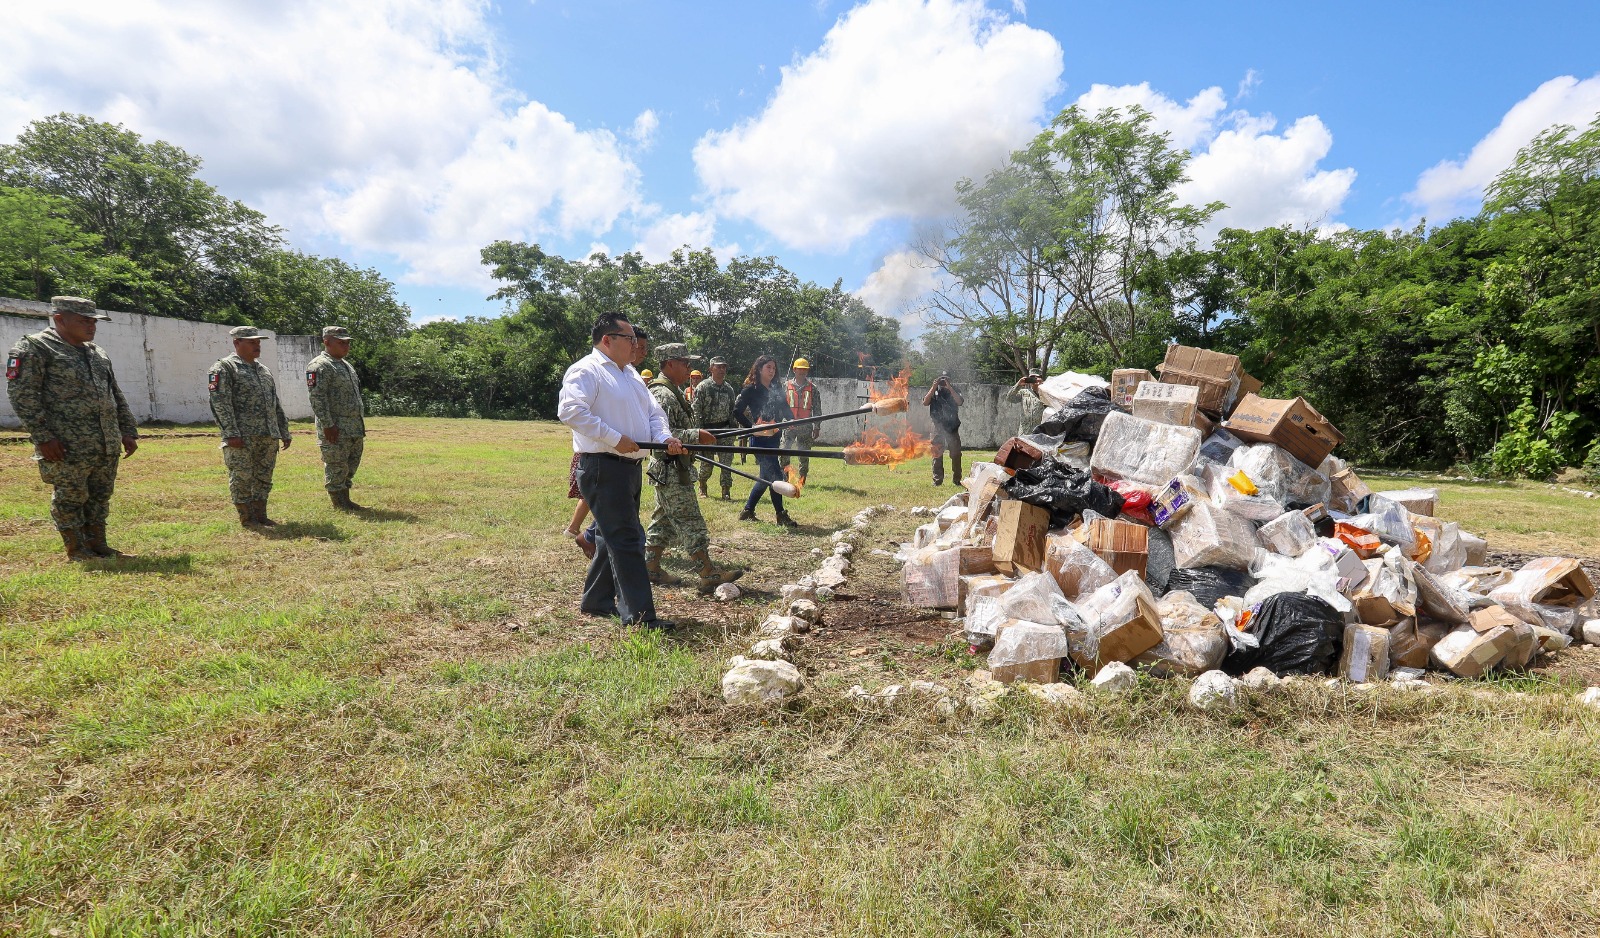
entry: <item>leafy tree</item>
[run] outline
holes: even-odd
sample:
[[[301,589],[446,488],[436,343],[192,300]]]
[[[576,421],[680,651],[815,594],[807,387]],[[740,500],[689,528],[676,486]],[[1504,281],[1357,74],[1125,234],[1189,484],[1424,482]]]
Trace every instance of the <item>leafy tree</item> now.
[[[70,206],[65,200],[24,189],[0,187],[0,289],[8,294],[42,301],[57,293],[89,294],[93,292],[97,269],[96,260],[100,238],[77,227],[69,218]]]

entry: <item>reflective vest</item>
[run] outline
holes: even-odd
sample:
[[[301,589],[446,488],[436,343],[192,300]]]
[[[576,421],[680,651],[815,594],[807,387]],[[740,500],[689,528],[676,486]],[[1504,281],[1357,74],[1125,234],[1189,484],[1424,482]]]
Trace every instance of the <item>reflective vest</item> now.
[[[793,379],[789,379],[786,383],[786,396],[787,402],[796,419],[814,416],[816,401],[816,387],[808,381],[803,387],[797,386]]]

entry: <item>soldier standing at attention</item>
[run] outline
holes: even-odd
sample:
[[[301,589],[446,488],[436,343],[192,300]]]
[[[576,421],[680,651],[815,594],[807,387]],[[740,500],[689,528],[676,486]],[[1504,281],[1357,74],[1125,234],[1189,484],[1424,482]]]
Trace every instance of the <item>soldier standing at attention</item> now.
[[[1043,420],[1045,405],[1038,393],[1037,389],[1043,378],[1039,370],[1032,369],[1007,393],[1006,400],[1021,404],[1022,416],[1016,436],[1024,436],[1032,433]]]
[[[674,585],[682,581],[661,569],[660,560],[669,543],[675,540],[699,566],[699,592],[710,593],[717,585],[734,581],[742,575],[743,570],[724,570],[713,564],[709,556],[709,537],[693,486],[696,474],[693,455],[670,456],[659,450],[653,453],[647,477],[655,489],[656,505],[646,535],[646,558],[651,584]],[[706,443],[714,441],[708,432],[694,427],[690,406],[679,389],[688,376],[690,356],[684,343],[668,343],[659,347],[657,355],[662,374],[649,382],[650,393],[666,415],[668,427],[675,437]]]
[[[793,375],[786,383],[785,389],[787,401],[795,419],[799,419],[820,415],[821,411],[818,405],[818,391],[809,378],[810,367],[807,359],[799,358],[794,361],[792,368]],[[787,448],[809,450],[820,433],[818,424],[812,424],[786,429],[784,443]],[[798,458],[800,479],[803,484],[808,474],[809,459],[806,455]],[[784,456],[781,461],[783,466],[788,467],[791,458]]]
[[[259,362],[263,332],[249,325],[232,328],[234,353],[216,362],[209,373],[208,386],[211,407],[223,439],[223,459],[228,472],[230,494],[243,526],[276,526],[267,516],[267,505],[278,451],[290,448],[291,438],[270,370]]]
[[[98,312],[90,299],[58,295],[51,300],[53,327],[22,338],[7,356],[6,373],[9,402],[33,441],[41,479],[53,488],[51,515],[71,561],[124,556],[106,544],[106,525],[121,453],[130,457],[139,446],[135,422],[116,381],[110,359],[93,341],[98,323],[111,318]]]
[[[323,329],[322,338],[325,350],[308,363],[306,378],[325,474],[325,487],[335,508],[346,511],[365,510],[351,500],[349,491],[363,454],[365,429],[363,405],[357,373],[346,359],[351,343],[350,333],[343,326],[328,326]]]
[[[738,426],[732,415],[738,391],[726,381],[728,366],[724,358],[714,356],[710,361],[711,377],[701,381],[695,389],[693,400],[693,421],[698,427],[711,430],[732,428]],[[714,458],[724,466],[721,470],[720,483],[722,501],[731,500],[732,474],[728,468],[732,461],[732,453],[718,453]],[[714,470],[710,463],[701,461],[698,466],[699,495],[708,498],[707,484]]]

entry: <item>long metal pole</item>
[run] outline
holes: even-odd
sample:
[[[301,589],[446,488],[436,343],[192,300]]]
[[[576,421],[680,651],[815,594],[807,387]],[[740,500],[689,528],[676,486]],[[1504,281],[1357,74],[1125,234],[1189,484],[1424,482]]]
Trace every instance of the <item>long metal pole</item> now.
[[[820,415],[769,424],[761,424],[756,428],[732,428],[709,431],[718,439],[748,435],[755,429],[766,431],[816,423],[828,420],[874,413],[872,405],[843,412]]]
[[[726,469],[733,474],[737,475],[752,481],[770,485],[769,480],[764,480],[756,475],[733,467],[727,464],[719,462],[709,456],[697,452],[692,454],[696,460],[704,462],[712,466]]]
[[[807,456],[819,458],[828,458],[844,460],[848,458],[847,453],[838,451],[756,447],[752,446],[711,445],[703,444],[684,444],[684,449],[693,452],[718,453],[788,456]],[[664,443],[653,443],[639,442],[638,447],[647,450],[665,450],[669,447]]]

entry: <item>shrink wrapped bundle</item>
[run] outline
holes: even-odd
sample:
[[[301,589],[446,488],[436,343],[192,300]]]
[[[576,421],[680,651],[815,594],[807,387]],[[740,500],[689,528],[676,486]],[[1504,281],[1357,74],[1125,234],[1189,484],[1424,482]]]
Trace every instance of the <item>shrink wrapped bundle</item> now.
[[[1090,468],[1098,476],[1113,480],[1129,481],[1152,487],[1164,486],[1194,463],[1202,437],[1199,430],[1143,420],[1118,412],[1107,414],[1091,456]]]
[[[1251,567],[1259,547],[1253,525],[1248,521],[1221,509],[1206,500],[1194,504],[1188,512],[1170,528],[1176,565],[1180,568],[1215,566],[1246,570]]]
[[[1275,444],[1264,443],[1238,447],[1231,456],[1228,465],[1246,473],[1262,494],[1275,500],[1286,508],[1296,505],[1305,506],[1329,503],[1331,496],[1331,485],[1327,477],[1309,467]]]

